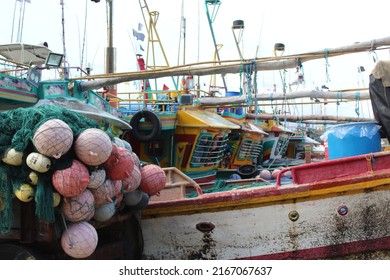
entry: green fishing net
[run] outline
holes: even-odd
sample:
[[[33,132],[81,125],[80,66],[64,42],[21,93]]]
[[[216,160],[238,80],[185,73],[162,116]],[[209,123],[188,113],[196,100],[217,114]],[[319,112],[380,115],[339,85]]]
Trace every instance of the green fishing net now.
[[[0,112],[0,154],[2,158],[6,156],[8,150],[12,148],[19,152],[23,152],[23,162],[21,166],[13,166],[0,161],[0,207],[3,202],[3,210],[0,211],[0,234],[5,234],[9,233],[13,223],[13,211],[14,191],[24,183],[29,183],[29,175],[32,170],[26,165],[26,156],[32,152],[36,152],[32,141],[35,131],[45,122],[51,119],[59,119],[68,124],[72,131],[75,139],[82,131],[88,128],[99,128],[99,124],[95,121],[87,118],[82,115],[54,105],[43,105],[38,107],[20,108],[8,111]],[[75,157],[71,148],[68,153],[62,155],[60,159],[51,158],[51,166],[48,172],[38,174],[38,184],[34,187],[35,191],[34,201],[35,205],[35,214],[38,219],[50,222],[54,222],[55,216],[55,209],[53,206],[53,187],[51,181],[52,173],[58,170],[70,167]]]
[[[216,181],[215,179],[213,186],[208,188],[202,188],[202,192],[205,194],[208,193],[212,193],[228,191],[240,189],[252,188],[254,187],[270,185],[266,182],[255,182],[243,184],[234,184],[228,183],[228,181],[221,179],[217,179]],[[193,198],[198,196],[198,192],[194,191],[187,194],[186,195],[187,198]]]

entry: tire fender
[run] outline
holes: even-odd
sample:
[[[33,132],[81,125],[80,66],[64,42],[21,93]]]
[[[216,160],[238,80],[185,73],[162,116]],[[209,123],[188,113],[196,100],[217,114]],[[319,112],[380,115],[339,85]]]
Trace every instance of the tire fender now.
[[[141,110],[143,111],[138,111],[131,119],[130,124],[132,128],[131,133],[134,138],[139,141],[143,142],[147,142],[153,140],[158,137],[159,137],[162,129],[162,125],[160,120],[158,116],[153,112],[148,110]],[[149,134],[145,134],[141,133],[140,128],[140,121],[143,119],[148,120],[152,125],[152,129],[150,133]]]

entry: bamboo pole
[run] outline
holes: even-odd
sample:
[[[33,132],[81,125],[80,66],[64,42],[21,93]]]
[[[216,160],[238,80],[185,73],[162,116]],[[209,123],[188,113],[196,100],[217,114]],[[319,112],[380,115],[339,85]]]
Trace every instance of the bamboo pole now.
[[[247,113],[246,116],[247,119],[258,120],[266,120],[281,119],[285,120],[289,122],[305,122],[309,121],[312,123],[322,123],[331,121],[334,123],[365,122],[375,122],[375,119],[365,118],[350,117],[342,116],[320,115],[305,115],[301,116],[291,115],[287,115],[261,114],[257,114]],[[312,121],[321,121],[319,122],[311,122]]]
[[[148,79],[177,76],[202,76],[216,74],[226,74],[239,73],[245,71],[264,71],[286,69],[294,68],[305,62],[326,57],[331,57],[360,52],[375,50],[379,48],[388,48],[390,45],[390,37],[375,39],[368,41],[355,43],[350,45],[337,48],[325,49],[318,51],[285,56],[258,58],[260,59],[251,59],[244,61],[233,60],[227,61],[221,61],[221,65],[213,65],[206,63],[184,65],[153,70],[119,73],[115,73],[107,75],[94,75],[86,77],[75,78],[74,80],[78,80],[89,79],[81,84],[84,90],[100,88],[104,86],[108,86],[130,81]]]
[[[303,91],[289,92],[285,94],[281,93],[268,93],[270,94],[265,93],[257,95],[256,99],[260,101],[279,100],[291,99],[306,98],[330,99],[333,99],[344,100],[342,99],[351,100],[361,99],[360,100],[366,99],[370,99],[369,93],[367,89],[361,89],[364,91],[359,91],[361,90],[357,88],[355,92],[339,90],[341,91],[317,91],[319,90]]]

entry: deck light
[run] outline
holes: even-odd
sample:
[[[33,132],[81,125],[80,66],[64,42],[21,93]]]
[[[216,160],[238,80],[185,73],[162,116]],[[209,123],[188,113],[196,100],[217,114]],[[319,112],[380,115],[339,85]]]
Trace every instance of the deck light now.
[[[46,60],[45,65],[48,66],[59,67],[61,65],[63,57],[63,54],[53,53],[49,53],[49,54]]]

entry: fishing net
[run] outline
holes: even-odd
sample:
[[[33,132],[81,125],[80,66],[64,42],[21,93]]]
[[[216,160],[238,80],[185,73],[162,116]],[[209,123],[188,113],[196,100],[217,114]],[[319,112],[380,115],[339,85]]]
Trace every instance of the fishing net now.
[[[50,105],[43,105],[38,107],[20,108],[4,112],[0,112],[0,153],[3,159],[10,148],[23,153],[23,160],[21,166],[13,166],[0,161],[0,201],[2,200],[4,204],[4,208],[0,213],[0,234],[5,234],[9,233],[13,222],[13,202],[14,191],[24,183],[29,183],[29,175],[32,170],[26,165],[26,158],[31,152],[37,152],[32,142],[34,134],[41,124],[49,120],[54,119],[59,119],[68,124],[72,131],[75,138],[84,130],[90,128],[99,128],[99,124],[95,121],[61,107]],[[53,206],[53,187],[51,182],[51,178],[54,171],[70,167],[75,157],[73,150],[72,148],[66,154],[62,155],[60,159],[51,158],[51,166],[49,171],[38,175],[38,185],[34,187],[35,191],[34,197],[35,201],[35,214],[38,219],[50,222],[54,222],[55,218],[55,209]]]
[[[202,192],[205,194],[208,193],[212,193],[228,191],[240,189],[244,189],[256,187],[269,185],[269,183],[265,182],[259,182],[261,181],[243,184],[232,184],[227,181],[222,179],[218,179],[217,181],[216,179],[212,187],[208,188],[202,188]],[[198,196],[198,192],[194,191],[187,194],[186,195],[187,198],[193,198]]]

